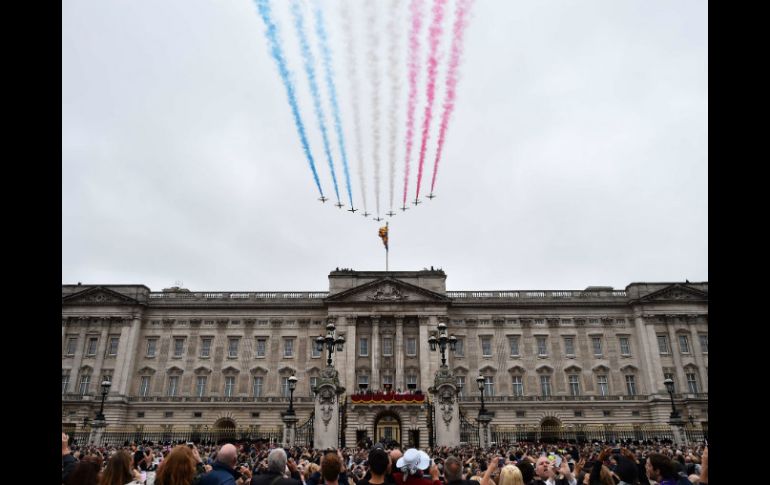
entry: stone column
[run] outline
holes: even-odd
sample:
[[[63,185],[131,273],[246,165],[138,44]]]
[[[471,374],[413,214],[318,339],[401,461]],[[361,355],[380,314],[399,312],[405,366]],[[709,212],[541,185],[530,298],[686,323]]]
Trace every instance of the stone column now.
[[[295,441],[296,437],[296,424],[298,420],[296,414],[289,415],[285,413],[282,418],[284,425],[284,429],[283,444],[286,448],[290,448],[294,446]]]
[[[645,323],[643,317],[637,313],[634,317],[635,330],[639,340],[639,351],[641,355],[640,363],[643,368],[644,378],[646,381],[646,388],[649,394],[654,394],[659,393],[665,390],[663,383],[662,370],[660,362],[656,335],[650,340],[651,336]],[[651,327],[654,332],[654,327]]]
[[[314,445],[315,449],[335,448],[339,447],[339,396],[345,390],[339,386],[339,373],[332,367],[326,367],[320,374],[318,384],[319,391],[314,400]]]
[[[394,387],[403,391],[407,390],[404,379],[404,352],[403,329],[403,317],[399,315],[395,317],[396,330],[395,343],[395,359],[396,371]]]
[[[430,391],[433,396],[433,404],[434,408],[436,440],[435,446],[448,446],[452,447],[457,446],[460,440],[460,428],[459,405],[457,398],[457,390],[454,376],[448,368],[442,368],[436,373],[434,384]]]
[[[420,367],[420,373],[419,388],[424,392],[429,388],[433,375],[430,363],[430,350],[428,341],[429,335],[429,322],[428,317],[420,316],[419,320],[418,359]]]
[[[121,332],[121,337],[118,348],[118,356],[116,366],[116,374],[114,378],[113,387],[117,395],[124,396],[129,396],[131,385],[130,379],[134,371],[134,364],[136,357],[140,352],[139,345],[139,336],[141,332],[141,319],[140,315],[134,315]]]
[[[102,319],[101,322],[102,328],[97,347],[96,362],[95,361],[94,372],[95,378],[97,379],[98,385],[100,385],[103,372],[103,365],[108,343],[109,333],[109,327],[110,323],[109,319]]]
[[[79,326],[77,346],[73,357],[73,361],[71,373],[71,380],[74,379],[73,393],[79,393],[80,370],[87,343],[85,340],[86,338],[87,322],[88,322],[87,318],[82,317],[76,321],[78,326]]]
[[[344,361],[345,370],[342,377],[343,381],[343,385],[347,388],[349,393],[354,393],[358,389],[356,380],[355,367],[357,347],[356,320],[355,315],[346,317],[339,317],[340,323],[345,322],[346,335],[345,336],[346,341],[344,349]],[[343,359],[339,359],[341,363]]]
[[[671,345],[671,354],[673,359],[677,383],[677,393],[686,393],[688,390],[687,383],[682,365],[682,361],[678,339],[674,326],[675,317],[666,317],[666,325]],[[692,354],[692,342],[690,342],[690,351]]]
[[[371,387],[374,391],[381,387],[380,376],[380,333],[379,326],[380,316],[372,316],[372,337],[371,335],[372,343],[370,351],[371,361]]]
[[[690,349],[698,368],[699,388],[699,392],[707,392],[708,387],[706,367],[704,358],[701,350],[697,325],[697,317],[688,322],[690,329],[691,342]],[[696,352],[696,344],[698,349]]]

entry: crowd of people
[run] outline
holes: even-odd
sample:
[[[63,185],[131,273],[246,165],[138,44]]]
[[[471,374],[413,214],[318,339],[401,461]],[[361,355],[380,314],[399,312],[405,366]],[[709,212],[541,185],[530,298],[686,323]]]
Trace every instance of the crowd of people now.
[[[397,443],[378,443],[368,448],[352,448],[320,450],[302,447],[284,449],[274,443],[244,442],[215,444],[133,442],[120,446],[75,446],[63,432],[62,437],[62,485],[552,485],[708,485],[708,449],[705,445],[676,447],[668,443],[649,442],[606,445],[602,443],[517,443],[483,449],[471,446],[443,447],[422,450],[411,448],[403,450]]]

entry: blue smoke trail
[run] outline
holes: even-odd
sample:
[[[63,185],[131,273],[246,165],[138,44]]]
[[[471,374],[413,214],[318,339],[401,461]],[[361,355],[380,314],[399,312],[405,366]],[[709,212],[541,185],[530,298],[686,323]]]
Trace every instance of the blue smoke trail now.
[[[352,192],[345,142],[343,134],[335,83],[334,83],[331,53],[328,44],[328,36],[326,30],[322,11],[319,2],[316,0],[314,4],[315,21],[316,33],[319,39],[321,50],[327,88],[329,92],[330,102],[340,151],[342,159],[347,191],[351,207],[353,207]]]
[[[291,79],[290,75],[279,38],[276,25],[272,18],[271,9],[269,4],[269,0],[255,0],[260,15],[266,27],[266,36],[270,45],[270,52],[277,65],[281,78],[286,89],[288,99],[302,146],[310,167],[317,187],[322,198],[323,193],[313,158],[306,135],[305,128],[301,118],[296,98],[294,85]]]
[[[304,66],[308,79],[313,100],[314,109],[321,132],[325,152],[331,172],[334,188],[338,203],[339,203],[339,194],[337,180],[328,138],[328,134],[323,110],[314,66],[315,62],[310,48],[304,26],[304,19],[302,11],[298,1],[294,0],[291,5],[291,9],[294,19],[304,61]]]

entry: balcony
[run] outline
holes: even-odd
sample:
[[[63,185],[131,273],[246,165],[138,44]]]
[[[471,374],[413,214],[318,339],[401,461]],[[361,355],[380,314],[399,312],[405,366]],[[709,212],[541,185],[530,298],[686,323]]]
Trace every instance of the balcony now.
[[[227,396],[131,396],[128,399],[129,402],[156,402],[171,403],[175,402],[186,403],[210,403],[214,402],[237,403],[282,403],[288,405],[289,401],[288,397],[271,396],[267,397],[239,396],[225,397]],[[296,403],[309,403],[313,402],[313,397],[299,397],[295,396],[293,400]]]
[[[553,395],[549,396],[533,395],[527,395],[523,396],[484,396],[484,403],[509,402],[573,402],[596,401],[645,401],[650,397],[646,395],[611,395],[607,396],[581,395],[574,396],[570,395]],[[480,396],[463,396],[458,400],[462,403],[480,403]]]
[[[377,392],[375,393],[361,393],[350,395],[351,402],[355,405],[380,405],[384,404],[395,405],[422,405],[425,401],[425,395],[423,394],[388,392]]]

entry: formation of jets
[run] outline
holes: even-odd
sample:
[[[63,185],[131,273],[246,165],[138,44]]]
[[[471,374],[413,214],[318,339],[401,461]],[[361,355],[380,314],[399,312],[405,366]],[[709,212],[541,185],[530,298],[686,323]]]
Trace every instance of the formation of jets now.
[[[392,210],[385,213],[386,216],[391,217],[395,216],[397,213]],[[322,195],[318,200],[324,203],[330,199]],[[411,203],[416,206],[423,202],[417,198]],[[363,217],[368,217],[373,214],[365,210],[362,214]],[[409,209],[404,203],[399,209],[403,212]],[[353,213],[357,212],[359,209],[352,207],[346,211]],[[432,200],[437,195],[431,193],[425,197]],[[373,217],[373,220],[380,222],[384,219],[378,215],[377,217]],[[338,199],[338,202],[334,205],[339,208],[345,207]]]

